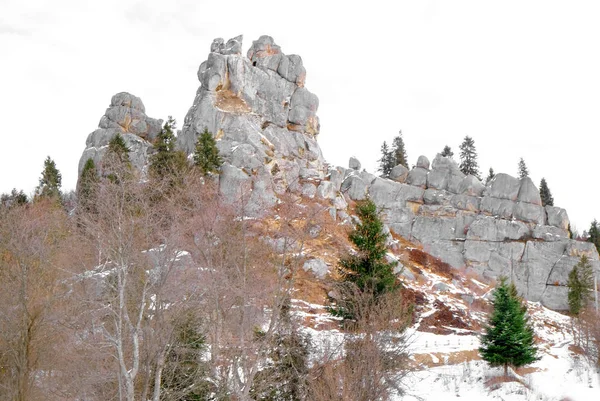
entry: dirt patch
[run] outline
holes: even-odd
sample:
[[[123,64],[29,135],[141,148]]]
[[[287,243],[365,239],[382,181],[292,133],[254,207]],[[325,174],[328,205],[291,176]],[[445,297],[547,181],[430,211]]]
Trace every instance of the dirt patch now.
[[[437,352],[418,354],[413,354],[414,360],[415,368],[420,369],[446,365],[453,365],[460,364],[465,362],[481,360],[478,350],[466,350],[449,353],[443,353]]]
[[[430,270],[432,272],[444,277],[451,279],[460,278],[449,264],[442,261],[438,258],[432,256],[420,249],[413,248],[408,251],[410,261]]]
[[[469,334],[471,333],[457,332],[451,328],[466,330],[474,330],[471,320],[463,310],[453,310],[439,300],[435,300],[434,306],[437,310],[432,314],[424,318],[421,322],[418,329],[420,331],[443,335],[454,334]]]

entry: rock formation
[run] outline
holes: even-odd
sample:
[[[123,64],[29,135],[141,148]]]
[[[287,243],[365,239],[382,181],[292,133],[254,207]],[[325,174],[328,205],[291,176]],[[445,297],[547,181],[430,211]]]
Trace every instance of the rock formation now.
[[[225,162],[220,175],[220,190],[226,198],[233,200],[245,193],[250,193],[247,203],[247,213],[257,215],[276,202],[276,195],[289,190],[311,197],[317,195],[317,188],[311,180],[324,177],[324,160],[316,139],[319,132],[319,120],[317,116],[318,98],[304,87],[306,75],[300,55],[285,55],[270,36],[262,36],[252,44],[245,57],[241,53],[242,35],[224,42],[221,38],[213,40],[208,59],[201,64],[198,73],[200,85],[193,104],[185,118],[181,133],[178,138],[180,147],[189,154],[193,153],[197,136],[206,129],[215,136],[220,153]],[[320,188],[319,196],[328,196],[328,188]]]
[[[277,202],[278,196],[286,192],[328,204],[330,215],[342,223],[350,221],[348,203],[370,197],[382,210],[388,227],[393,232],[423,246],[424,250],[457,268],[469,268],[489,277],[508,276],[514,280],[520,292],[531,301],[540,301],[546,306],[557,309],[567,309],[567,275],[582,254],[589,255],[596,270],[600,268],[597,251],[592,244],[570,240],[568,234],[569,220],[565,209],[550,206],[542,207],[539,191],[529,177],[519,179],[500,173],[486,186],[473,176],[465,176],[452,159],[437,154],[432,163],[422,155],[412,170],[399,165],[393,169],[388,180],[366,172],[356,158],[350,158],[349,168],[331,168],[326,165],[317,141],[319,126],[317,97],[305,88],[306,72],[300,56],[284,54],[271,37],[263,36],[253,42],[245,57],[242,53],[242,36],[227,40],[214,39],[208,57],[200,66],[198,73],[200,86],[178,137],[178,146],[189,154],[193,153],[198,135],[206,129],[213,134],[224,162],[219,177],[219,188],[225,198],[233,202],[243,197],[248,215],[258,216]],[[120,93],[114,96],[96,131],[89,135],[79,166],[80,172],[88,157],[99,163],[110,139],[119,131],[131,149],[132,164],[141,171],[146,169],[151,142],[160,130],[161,121],[146,117],[141,99],[126,93]],[[304,268],[325,275],[328,266],[313,260]]]
[[[162,121],[148,117],[145,113],[145,108],[140,98],[125,92],[121,92],[112,97],[110,106],[100,120],[98,128],[87,137],[85,149],[80,159],[78,169],[79,176],[86,162],[90,157],[98,167],[107,148],[109,141],[119,132],[130,150],[130,159],[133,167],[144,173],[147,167],[149,151],[152,147],[151,143],[161,130]]]
[[[374,177],[365,172],[359,173],[352,169],[337,168],[337,173],[346,177],[338,188],[352,200],[364,199],[367,195],[382,209],[391,231],[423,246],[426,251],[457,268],[468,267],[485,276],[493,278],[503,275],[513,279],[521,293],[529,300],[542,302],[546,306],[556,309],[567,309],[567,278],[569,272],[584,253],[591,259],[595,269],[599,269],[598,254],[593,244],[569,239],[569,221],[566,210],[551,206],[542,207],[539,192],[529,177],[518,179],[505,174],[497,174],[486,188],[476,177],[464,175],[453,160],[437,154],[429,170],[429,162],[423,155],[413,170],[407,173],[403,167],[395,169],[392,174],[394,180]],[[350,167],[357,162],[351,159]]]

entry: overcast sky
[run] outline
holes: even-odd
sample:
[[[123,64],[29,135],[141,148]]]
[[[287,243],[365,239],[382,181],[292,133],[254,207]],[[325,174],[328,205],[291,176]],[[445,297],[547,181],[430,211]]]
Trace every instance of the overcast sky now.
[[[593,218],[600,218],[597,153],[600,145],[600,1],[365,1],[236,1],[0,0],[0,115],[3,121],[0,151],[0,193],[16,187],[30,193],[37,184],[45,156],[51,155],[63,175],[63,189],[75,188],[77,165],[87,137],[97,126],[114,93],[126,91],[142,98],[149,116],[164,119],[171,114],[181,123],[198,88],[197,69],[207,57],[212,39],[244,34],[244,52],[259,35],[270,34],[286,54],[301,54],[307,71],[306,87],[320,98],[321,132],[319,139],[326,161],[346,167],[349,156],[356,155],[369,171],[375,170],[381,144],[402,130],[411,166],[422,153],[431,159],[448,144],[458,157],[458,147],[466,134],[474,138],[483,177],[490,168],[516,176],[519,158],[524,157],[536,185],[545,176],[558,206],[565,207],[578,231],[586,229]]]

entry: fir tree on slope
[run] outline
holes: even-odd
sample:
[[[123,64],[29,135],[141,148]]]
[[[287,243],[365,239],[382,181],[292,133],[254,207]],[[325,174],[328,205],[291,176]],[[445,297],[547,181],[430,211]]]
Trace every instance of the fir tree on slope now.
[[[451,149],[448,145],[446,145],[441,153],[441,156],[448,157],[452,158],[454,154]]]
[[[593,243],[598,251],[599,253],[600,251],[600,228],[598,227],[598,223],[596,219],[593,219],[595,220],[591,223],[590,228],[588,232],[589,237],[588,237],[587,241]]]
[[[573,268],[569,274],[567,283],[568,289],[568,296],[569,312],[574,316],[578,316],[581,311],[586,307],[591,300],[594,286],[594,274],[592,266],[586,255],[582,255],[578,263]]]
[[[175,150],[176,139],[174,133],[176,126],[176,122],[170,115],[161,132],[157,136],[154,143],[154,147],[156,151],[150,158],[149,172],[152,178],[161,180],[167,178],[177,177],[184,171],[187,166],[187,159],[183,152]],[[171,184],[175,183],[173,180]]]
[[[393,139],[391,152],[393,156],[392,168],[400,164],[407,168],[408,168],[407,155],[404,142],[402,136],[402,132],[400,131],[398,136]]]
[[[518,165],[518,177],[521,179],[525,177],[529,176],[529,172],[525,162],[523,158],[520,158]]]
[[[470,136],[466,136],[460,146],[460,158],[461,162],[459,167],[462,172],[467,175],[472,175],[480,179],[480,175],[479,168],[477,160],[477,155],[475,146],[474,141]]]
[[[395,160],[394,156],[390,150],[388,146],[386,141],[384,141],[381,147],[381,158],[377,161],[379,162],[379,166],[377,171],[380,172],[382,177],[388,178],[392,170],[395,166],[394,161]]]
[[[488,185],[493,178],[495,177],[495,173],[493,169],[493,168],[490,167],[488,175],[486,178],[485,185]]]
[[[553,197],[545,179],[546,178],[542,178],[540,184],[540,195],[542,203],[542,206],[554,206],[554,202]]]
[[[202,134],[198,138],[196,144],[194,156],[194,164],[199,167],[203,175],[207,175],[210,173],[217,173],[223,162],[216,145],[216,142],[212,134],[205,128]]]
[[[359,220],[354,229],[348,236],[357,251],[340,259],[339,263],[345,281],[355,285],[358,291],[363,294],[372,294],[375,299],[384,294],[399,288],[393,270],[397,266],[397,262],[388,263],[385,257],[387,253],[386,241],[388,234],[384,232],[382,222],[374,202],[369,199],[357,202],[355,212]],[[335,315],[350,319],[354,317],[352,300],[342,300],[341,305],[330,310]]]
[[[117,133],[109,142],[108,149],[108,153],[114,155],[118,161],[118,162],[123,163],[130,163],[129,153],[130,151],[120,133]]]
[[[93,213],[94,211],[97,193],[97,186],[99,182],[98,173],[93,159],[89,158],[86,162],[80,176],[77,189],[77,195],[78,203],[82,210],[87,213]]]
[[[504,375],[507,375],[508,366],[519,367],[538,361],[537,350],[534,344],[534,330],[528,322],[526,306],[518,296],[514,284],[507,284],[506,278],[501,278],[499,283],[494,292],[493,309],[486,328],[486,332],[482,337],[479,351],[483,359],[493,366],[504,366]]]
[[[42,172],[42,176],[39,181],[39,185],[36,190],[37,196],[40,197],[53,199],[57,200],[61,200],[61,183],[62,177],[53,160],[48,156],[44,162],[44,168]]]

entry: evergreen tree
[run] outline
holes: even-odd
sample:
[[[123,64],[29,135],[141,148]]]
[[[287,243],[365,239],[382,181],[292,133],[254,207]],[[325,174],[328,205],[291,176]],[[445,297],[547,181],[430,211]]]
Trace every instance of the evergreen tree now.
[[[505,278],[501,278],[498,286],[494,292],[493,311],[489,319],[488,325],[481,341],[482,345],[479,349],[482,358],[492,366],[504,366],[504,372],[506,376],[508,366],[519,367],[529,364],[537,360],[537,349],[534,345],[534,330],[528,322],[526,305],[518,296],[514,284],[507,285]]]
[[[284,303],[281,312],[281,322],[280,327],[275,334],[268,349],[268,361],[265,367],[256,375],[250,397],[254,400],[271,401],[302,401],[307,399],[308,391],[309,358],[311,342],[309,336],[300,332],[298,326],[290,314],[291,307],[289,297]]]
[[[93,212],[95,207],[97,188],[99,181],[98,173],[93,159],[89,158],[86,162],[80,176],[77,189],[77,195],[78,203],[82,211],[89,212]]]
[[[408,161],[407,154],[402,136],[402,132],[400,131],[398,136],[393,139],[391,152],[393,156],[392,161],[392,168],[400,164],[407,168],[408,168]]]
[[[398,262],[387,262],[385,257],[387,252],[386,241],[388,235],[383,230],[383,225],[375,204],[369,199],[357,202],[355,210],[359,220],[354,229],[349,234],[349,238],[356,248],[356,252],[341,258],[339,264],[344,279],[339,288],[344,288],[345,282],[356,289],[356,293],[343,295],[346,299],[338,299],[338,305],[328,309],[332,314],[347,319],[354,319],[356,306],[351,296],[368,294],[376,304],[379,296],[399,288],[393,271]]]
[[[553,206],[553,201],[554,203],[553,197],[545,179],[546,178],[542,178],[540,184],[540,195],[542,203],[542,206]]]
[[[183,171],[187,168],[187,159],[183,152],[175,150],[176,139],[173,132],[176,128],[176,121],[170,116],[158,135],[154,143],[154,148],[156,152],[150,157],[149,171],[152,178],[160,180],[167,178],[170,180],[170,184],[175,184],[175,179],[180,176]]]
[[[44,162],[44,168],[42,172],[42,176],[39,181],[39,185],[36,190],[37,196],[59,200],[61,199],[61,183],[62,177],[53,160],[48,156]]]
[[[488,175],[485,182],[485,185],[488,185],[490,182],[495,176],[495,174],[493,168],[490,167]]]
[[[219,151],[216,145],[216,142],[212,134],[205,128],[202,134],[198,138],[196,144],[194,156],[194,162],[195,166],[199,167],[201,171],[204,175],[208,175],[210,173],[218,173],[223,161],[219,154]]]
[[[596,247],[599,253],[600,251],[600,228],[598,227],[598,223],[596,219],[595,218],[591,225],[588,233],[588,237],[587,241],[593,243]]]
[[[101,169],[102,176],[107,178],[114,183],[119,182],[121,178],[125,178],[124,175],[129,175],[131,172],[131,164],[129,156],[130,149],[127,146],[121,134],[117,133],[109,142],[107,152],[102,160]],[[90,173],[91,166],[88,166],[88,173],[91,177],[91,171]]]
[[[452,158],[454,154],[451,149],[448,145],[446,145],[443,150],[441,154],[441,155],[445,157],[449,157]]]
[[[480,175],[479,168],[477,160],[477,155],[475,146],[474,141],[470,136],[466,136],[460,146],[460,158],[461,162],[459,167],[462,172],[467,175],[472,175],[480,179]]]
[[[11,208],[11,207],[24,205],[28,203],[28,199],[27,195],[22,191],[24,190],[17,191],[16,188],[13,188],[10,194],[5,193],[0,196],[0,207],[7,208]]]
[[[591,300],[594,286],[594,274],[592,266],[586,255],[582,255],[578,263],[573,268],[569,274],[567,283],[568,289],[568,298],[569,310],[572,315],[578,316],[582,309],[584,309]]]
[[[394,162],[394,157],[388,146],[386,141],[384,141],[381,147],[381,159],[378,160],[379,164],[378,172],[380,172],[382,177],[388,178],[390,176],[391,170],[395,167]]]
[[[529,172],[527,167],[523,158],[520,158],[518,165],[518,177],[521,179],[525,177],[529,176]]]
[[[108,152],[116,157],[119,162],[124,163],[130,163],[129,154],[130,150],[127,146],[123,138],[120,133],[117,133],[109,142],[108,148]]]

